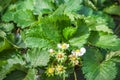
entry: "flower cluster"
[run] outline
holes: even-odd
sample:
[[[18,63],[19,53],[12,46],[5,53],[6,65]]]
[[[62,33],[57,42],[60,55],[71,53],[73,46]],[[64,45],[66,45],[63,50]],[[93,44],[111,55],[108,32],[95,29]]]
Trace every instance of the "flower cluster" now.
[[[58,44],[57,46],[57,50],[53,49],[49,49],[50,56],[51,56],[49,65],[46,69],[46,74],[49,76],[59,75],[60,76],[65,74],[67,70],[68,67],[73,67],[77,65],[80,65],[81,59],[80,55],[81,56],[83,56],[86,51],[87,50],[83,47],[79,49],[71,50],[69,50],[69,46],[70,48],[69,44],[63,43],[62,44]]]

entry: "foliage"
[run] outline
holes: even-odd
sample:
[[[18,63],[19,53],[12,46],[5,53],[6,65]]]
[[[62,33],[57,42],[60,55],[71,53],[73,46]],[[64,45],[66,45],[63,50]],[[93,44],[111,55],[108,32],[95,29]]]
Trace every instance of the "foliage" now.
[[[14,80],[61,80],[61,79],[65,80],[69,80],[74,78],[75,80],[79,79],[83,76],[82,80],[86,79],[87,80],[114,80],[114,79],[118,80],[117,78],[119,74],[119,70],[120,56],[120,39],[118,34],[120,33],[119,23],[120,19],[120,8],[119,4],[120,4],[119,0],[115,2],[114,0],[56,0],[2,0],[0,3],[0,80],[12,80],[14,77]],[[82,70],[82,72],[78,72],[77,69]],[[80,74],[85,74],[84,75],[76,76]],[[70,76],[73,75],[75,76]]]

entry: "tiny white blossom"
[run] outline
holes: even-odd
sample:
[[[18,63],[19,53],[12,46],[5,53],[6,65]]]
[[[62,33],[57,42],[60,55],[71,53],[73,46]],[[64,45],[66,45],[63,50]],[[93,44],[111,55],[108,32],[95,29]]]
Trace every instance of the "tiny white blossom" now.
[[[62,44],[58,44],[57,47],[61,49],[67,49],[69,46],[69,44],[64,43]]]
[[[72,54],[78,57],[79,56],[83,56],[86,51],[87,50],[83,47],[74,51],[72,51]]]
[[[50,54],[51,53],[54,53],[54,50],[53,49],[49,49]]]

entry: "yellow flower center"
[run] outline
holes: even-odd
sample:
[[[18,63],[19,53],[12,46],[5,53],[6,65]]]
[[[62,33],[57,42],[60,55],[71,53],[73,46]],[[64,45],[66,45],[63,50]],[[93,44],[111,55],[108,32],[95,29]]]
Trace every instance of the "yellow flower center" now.
[[[63,54],[59,54],[58,53],[57,58],[63,58]]]
[[[76,56],[72,56],[71,59],[73,61],[77,60],[76,59]]]
[[[60,47],[63,49],[67,48],[68,47],[64,44]]]
[[[74,52],[79,53],[81,51],[78,49]]]
[[[53,68],[49,68],[48,71],[48,73],[52,74],[54,71],[54,69]]]
[[[59,66],[57,69],[59,70],[57,71],[61,71],[59,72],[63,71],[63,66]]]

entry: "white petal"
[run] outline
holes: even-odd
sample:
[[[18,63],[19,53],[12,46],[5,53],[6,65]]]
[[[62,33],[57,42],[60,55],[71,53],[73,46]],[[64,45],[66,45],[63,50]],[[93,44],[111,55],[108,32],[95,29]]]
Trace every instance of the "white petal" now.
[[[63,46],[61,44],[57,44],[57,47],[60,48]]]
[[[77,55],[79,56],[83,56],[85,54],[81,52]]]
[[[69,44],[66,44],[67,48],[69,47]]]
[[[86,51],[86,50],[83,46],[80,50],[80,52],[84,54]]]

